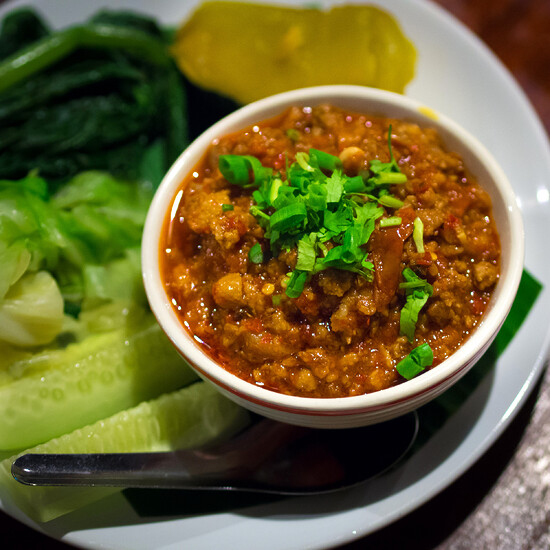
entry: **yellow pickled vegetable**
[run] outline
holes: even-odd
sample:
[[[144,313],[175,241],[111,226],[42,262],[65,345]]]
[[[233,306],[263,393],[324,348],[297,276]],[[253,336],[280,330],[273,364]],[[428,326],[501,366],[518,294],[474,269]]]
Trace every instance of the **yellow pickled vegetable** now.
[[[327,11],[314,8],[294,8],[235,2],[212,1],[203,3],[177,32],[172,51],[178,65],[191,82],[203,88],[229,97],[240,103],[247,103],[278,92],[315,85],[338,84],[350,84],[371,86],[401,93],[414,75],[416,52],[411,42],[405,37],[394,17],[377,7],[366,5],[340,5]]]

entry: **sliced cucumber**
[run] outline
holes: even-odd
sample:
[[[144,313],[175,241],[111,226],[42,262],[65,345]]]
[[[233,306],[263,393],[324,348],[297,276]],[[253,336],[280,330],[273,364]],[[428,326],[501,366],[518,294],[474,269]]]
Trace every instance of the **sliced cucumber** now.
[[[88,357],[107,347],[115,346],[125,339],[128,333],[121,329],[117,329],[109,332],[88,335],[83,341],[70,344],[62,349],[49,349],[37,352],[27,357],[17,360],[11,362],[7,369],[6,374],[9,375],[9,383],[43,373],[50,370],[67,368],[80,361],[83,357]]]
[[[244,427],[249,420],[247,412],[220,394],[206,382],[198,382],[188,387],[141,404],[131,409],[117,413],[109,418],[57,438],[26,451],[36,453],[148,452],[166,451],[182,448],[199,446],[222,436],[229,437]],[[19,509],[36,521],[46,522],[120,490],[115,488],[31,487],[20,484],[11,477],[11,465],[16,456],[0,462],[0,488],[4,502],[7,495]]]
[[[45,370],[41,369],[12,383],[0,387],[0,451],[15,451],[33,446],[129,408],[167,392],[176,390],[194,381],[197,377],[175,350],[157,324],[153,324],[129,334],[120,333],[108,344],[98,347],[96,339],[91,340],[91,346],[81,345],[78,359],[71,350],[68,364],[63,353]]]

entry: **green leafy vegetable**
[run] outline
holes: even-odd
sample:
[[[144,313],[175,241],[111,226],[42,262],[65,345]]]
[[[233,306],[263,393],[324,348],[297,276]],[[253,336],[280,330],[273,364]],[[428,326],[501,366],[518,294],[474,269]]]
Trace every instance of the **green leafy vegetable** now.
[[[89,444],[114,451],[170,449],[174,445],[205,441],[233,428],[240,409],[197,387],[185,396],[163,396],[161,405],[144,403],[134,410],[129,408],[196,381],[196,377],[162,334],[147,306],[141,278],[140,246],[144,220],[156,185],[187,142],[186,100],[182,79],[167,52],[166,34],[153,20],[131,13],[103,11],[79,26],[53,33],[32,10],[19,10],[6,16],[0,30],[0,310],[0,411],[4,419],[0,427],[0,455],[60,436],[49,449],[86,452]],[[21,501],[37,519],[50,519],[90,500],[81,490],[51,497],[49,490],[26,494]],[[7,463],[2,464],[3,486],[12,483]],[[100,420],[83,434],[66,433]],[[114,413],[113,420],[101,421]],[[223,205],[225,212],[234,205]]]
[[[401,311],[400,318],[400,333],[406,336],[409,342],[413,342],[417,322],[419,313],[426,303],[428,299],[433,293],[433,287],[426,281],[417,275],[409,268],[404,268],[403,275],[405,282],[399,284],[399,288],[404,289],[406,293],[406,302]]]
[[[57,283],[47,271],[26,274],[13,284],[0,303],[0,340],[19,346],[37,346],[50,343],[61,331],[63,324],[64,302]]]
[[[313,271],[316,263],[315,234],[308,235],[304,235],[298,242],[297,248],[298,250],[298,257],[296,265],[296,269],[302,271]]]
[[[66,180],[81,171],[92,168],[103,169],[124,177],[134,178],[144,173],[160,182],[158,173],[153,174],[139,162],[152,147],[161,158],[162,174],[187,144],[185,95],[181,78],[170,57],[161,32],[151,20],[135,15],[131,17],[106,11],[91,22],[52,33],[36,16],[9,18],[4,22],[0,36],[0,48],[15,34],[25,34],[25,29],[30,28],[36,40],[20,42],[21,47],[0,63],[0,175],[7,178],[21,178],[35,168],[52,183]]]
[[[408,380],[411,379],[433,364],[433,352],[428,343],[423,343],[414,349],[403,359],[395,366],[401,376]]]
[[[28,8],[20,8],[7,14],[2,22],[2,26],[0,34],[0,60],[4,59],[15,53],[19,50],[40,39],[48,35],[49,32],[42,20],[38,17],[34,11]]]
[[[0,181],[0,256],[4,261],[0,285],[0,298],[8,292],[11,285],[24,274],[45,270],[51,273],[63,297],[66,309],[88,307],[94,302],[130,295],[137,300],[145,302],[141,283],[139,253],[143,223],[153,192],[151,185],[146,183],[130,184],[100,172],[80,173],[49,199],[46,181],[33,175],[18,181]]]

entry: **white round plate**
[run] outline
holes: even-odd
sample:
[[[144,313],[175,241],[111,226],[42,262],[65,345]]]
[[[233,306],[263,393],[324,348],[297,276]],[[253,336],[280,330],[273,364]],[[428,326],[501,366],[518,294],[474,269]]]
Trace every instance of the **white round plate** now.
[[[440,8],[426,1],[412,0],[385,0],[379,5],[394,14],[416,47],[419,54],[416,77],[406,90],[408,94],[454,119],[477,137],[489,148],[506,172],[517,194],[524,218],[526,239],[525,268],[543,284],[544,288],[529,315],[492,370],[444,425],[425,445],[393,471],[361,487],[332,495],[286,499],[213,513],[198,512],[180,516],[139,517],[123,496],[117,495],[42,526],[34,524],[5,499],[0,505],[4,511],[33,527],[68,543],[87,548],[138,549],[223,548],[227,550],[257,547],[260,540],[262,549],[318,549],[332,547],[363,536],[393,522],[422,504],[450,484],[480,457],[503,431],[524,401],[541,373],[549,345],[548,311],[550,304],[550,276],[546,254],[550,232],[550,149],[547,137],[531,106],[515,81],[495,57],[473,34]],[[35,4],[53,25],[60,27],[83,19],[102,7],[125,7],[151,13],[164,23],[174,26],[184,19],[196,3],[179,0],[109,0],[35,0],[24,4]],[[3,6],[0,15],[23,2],[16,1]],[[189,510],[198,497],[191,492]],[[314,2],[323,5],[331,2]]]

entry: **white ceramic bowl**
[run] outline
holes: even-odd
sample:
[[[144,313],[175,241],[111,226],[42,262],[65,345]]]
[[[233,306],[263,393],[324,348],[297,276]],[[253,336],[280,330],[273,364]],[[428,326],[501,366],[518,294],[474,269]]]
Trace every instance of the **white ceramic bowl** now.
[[[312,427],[333,428],[354,427],[385,421],[415,409],[439,395],[462,377],[482,355],[497,334],[509,311],[517,291],[523,267],[524,245],[523,225],[514,193],[506,176],[487,149],[474,137],[448,118],[405,96],[365,87],[351,86],[323,86],[292,91],[267,98],[246,106],[219,121],[195,140],[180,156],[164,178],[153,200],[146,221],[142,246],[142,265],[145,287],[150,305],[161,326],[181,354],[202,378],[215,384],[223,394],[245,407],[262,415],[282,421]],[[225,370],[206,355],[180,324],[161,282],[159,263],[159,247],[161,231],[172,202],[182,182],[200,160],[213,140],[277,115],[291,105],[311,106],[323,103],[329,103],[347,110],[404,119],[437,129],[448,150],[459,152],[469,170],[493,198],[493,211],[500,237],[502,250],[500,279],[485,315],[470,338],[450,357],[435,368],[397,386],[370,394],[340,398],[308,398],[279,394],[246,382]]]

